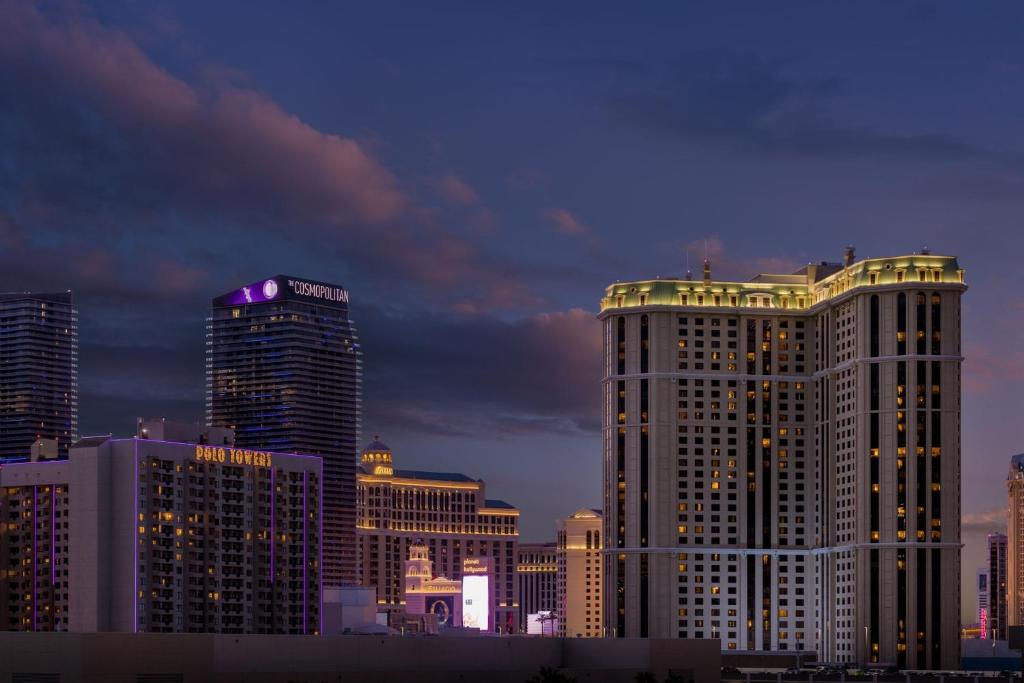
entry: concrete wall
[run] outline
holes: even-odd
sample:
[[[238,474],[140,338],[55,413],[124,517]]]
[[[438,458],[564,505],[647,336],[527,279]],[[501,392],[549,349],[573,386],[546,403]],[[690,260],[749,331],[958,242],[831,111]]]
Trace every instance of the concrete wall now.
[[[180,674],[182,683],[213,681],[228,683],[313,683],[342,680],[347,683],[415,680],[419,683],[462,681],[522,683],[545,667],[564,668],[581,683],[627,683],[640,671],[652,671],[660,680],[671,670],[696,683],[718,683],[720,676],[720,644],[715,640],[566,639],[517,637],[394,637],[348,636],[326,637],[192,634],[124,634],[0,633],[0,680],[9,680],[14,673],[58,673],[61,683],[86,682],[135,683],[137,674]]]

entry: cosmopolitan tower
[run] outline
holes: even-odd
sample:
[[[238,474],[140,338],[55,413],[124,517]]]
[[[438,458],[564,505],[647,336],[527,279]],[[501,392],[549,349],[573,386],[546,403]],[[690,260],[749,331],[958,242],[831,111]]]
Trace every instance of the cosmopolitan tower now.
[[[959,656],[960,532],[960,299],[966,285],[956,258],[922,253],[857,261],[850,247],[842,263],[812,264],[792,274],[762,274],[746,282],[714,281],[706,261],[702,278],[644,280],[611,284],[601,302],[605,355],[603,394],[605,629],[618,637],[721,638],[723,650],[815,651],[820,661],[892,663],[903,668],[956,668]]]
[[[323,496],[323,575],[325,588],[356,583],[355,527],[356,505],[355,476],[361,413],[361,353],[354,326],[349,316],[349,292],[337,285],[280,275],[240,288],[214,299],[206,333],[206,424],[234,429],[236,447],[319,455],[323,460],[324,491]]]

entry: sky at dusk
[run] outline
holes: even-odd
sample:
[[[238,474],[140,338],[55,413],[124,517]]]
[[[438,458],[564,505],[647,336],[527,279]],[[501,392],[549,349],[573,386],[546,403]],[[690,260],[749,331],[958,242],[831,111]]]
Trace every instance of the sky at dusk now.
[[[523,540],[554,539],[554,518],[600,502],[600,328],[595,316],[604,287],[613,280],[683,274],[687,249],[695,266],[707,251],[716,278],[745,279],[763,271],[788,272],[808,262],[840,259],[844,245],[856,245],[858,257],[902,254],[925,248],[959,257],[970,288],[964,299],[963,483],[965,614],[974,607],[972,581],[986,531],[1005,527],[1005,477],[1009,455],[1024,451],[1021,413],[1024,220],[1024,6],[1016,3],[511,3],[297,3],[229,2],[42,4],[0,0],[0,290],[75,290],[80,310],[81,433],[131,434],[137,415],[203,420],[203,324],[212,296],[280,272],[347,286],[365,361],[363,441],[377,433],[394,448],[398,467],[460,471],[486,480],[489,494],[522,507]]]

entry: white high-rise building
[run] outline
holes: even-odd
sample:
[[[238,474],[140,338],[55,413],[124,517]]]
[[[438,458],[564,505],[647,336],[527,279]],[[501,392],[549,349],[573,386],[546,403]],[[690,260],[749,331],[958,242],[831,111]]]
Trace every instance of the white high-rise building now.
[[[714,282],[707,262],[702,277],[621,282],[608,286],[599,315],[604,324],[605,624],[609,634],[628,637],[719,637],[725,650],[815,651],[821,661],[891,663],[906,668],[955,668],[959,658],[960,526],[960,297],[967,287],[955,258],[924,253],[855,261],[851,247],[842,263],[810,265],[790,275],[760,275],[747,282]]]

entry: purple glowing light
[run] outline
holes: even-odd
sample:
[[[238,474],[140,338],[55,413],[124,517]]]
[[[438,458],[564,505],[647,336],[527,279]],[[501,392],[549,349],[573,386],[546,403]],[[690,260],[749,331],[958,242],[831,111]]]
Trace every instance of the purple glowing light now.
[[[276,468],[271,467],[271,525],[270,532],[271,536],[270,541],[270,580],[273,585],[275,579],[275,556],[276,536],[275,521],[276,499]],[[272,584],[271,589],[275,590]]]
[[[55,522],[56,510],[56,486],[51,484],[51,507],[50,511],[51,517],[51,538],[50,542],[51,548],[51,586],[55,588],[57,583],[56,578],[56,526]]]
[[[37,538],[37,486],[33,486],[32,491],[33,504],[32,525],[33,550],[32,557],[32,631],[37,631],[37,575],[38,571]]]
[[[308,516],[307,512],[308,492],[307,486],[308,478],[308,472],[303,470],[303,577],[303,633],[308,635],[308,589],[307,576],[308,564],[307,560],[308,538]]]
[[[272,278],[267,280],[245,286],[231,293],[221,297],[219,301],[220,305],[238,305],[260,303],[271,301],[277,298],[280,289],[276,280]]]
[[[138,632],[138,598],[137,594],[138,588],[138,560],[140,541],[135,530],[138,521],[139,493],[138,450],[138,439],[134,439],[134,492],[133,496],[134,500],[134,515],[131,526],[129,527],[131,534],[131,544],[133,559],[133,582],[131,595],[133,607],[133,632]]]

